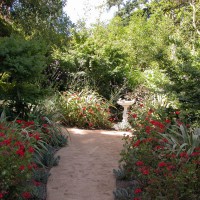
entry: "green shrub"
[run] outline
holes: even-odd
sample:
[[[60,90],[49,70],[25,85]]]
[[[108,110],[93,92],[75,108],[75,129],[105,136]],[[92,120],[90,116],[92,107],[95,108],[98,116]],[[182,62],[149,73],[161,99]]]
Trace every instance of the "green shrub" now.
[[[1,63],[0,72],[0,100],[7,101],[11,111],[24,118],[29,111],[29,105],[37,103],[46,92],[45,90],[41,88],[41,81],[43,77],[42,72],[44,70],[46,63],[46,59],[45,57],[46,51],[43,44],[32,40],[29,41],[24,39],[17,36],[12,36],[10,37],[6,37],[0,38],[0,59]]]
[[[111,124],[109,120],[110,114],[109,107],[111,106],[108,101],[107,101],[96,93],[97,92],[86,90],[88,89],[85,89],[80,92],[68,91],[63,93],[60,98],[60,109],[62,113],[65,118],[65,123],[70,126],[76,126],[82,128],[111,128]]]

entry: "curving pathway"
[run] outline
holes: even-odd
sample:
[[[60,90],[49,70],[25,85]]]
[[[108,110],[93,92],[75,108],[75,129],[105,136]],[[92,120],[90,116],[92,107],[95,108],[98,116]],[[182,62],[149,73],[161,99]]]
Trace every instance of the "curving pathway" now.
[[[58,166],[52,168],[50,172],[51,174],[48,181],[47,188],[47,200],[114,200],[113,193],[112,193],[115,188],[115,179],[112,170],[118,167],[118,161],[120,158],[119,154],[122,148],[123,144],[122,138],[123,134],[127,134],[127,132],[108,131],[102,130],[85,130],[79,129],[72,128],[68,129],[71,139],[68,146],[63,148],[56,153],[61,156],[61,159]]]

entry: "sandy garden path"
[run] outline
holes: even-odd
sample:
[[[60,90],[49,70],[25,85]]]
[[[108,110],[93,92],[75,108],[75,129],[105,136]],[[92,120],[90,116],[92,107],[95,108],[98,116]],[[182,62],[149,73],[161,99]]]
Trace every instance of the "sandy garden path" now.
[[[123,142],[122,137],[125,132],[110,131],[100,130],[85,130],[70,128],[72,129],[68,129],[71,135],[71,139],[68,146],[63,148],[56,153],[61,156],[61,159],[58,166],[52,168],[50,172],[51,174],[48,181],[47,188],[47,200],[114,200],[113,193],[112,193],[115,188],[115,179],[112,172],[113,168],[117,168],[118,166],[119,154],[122,148]]]

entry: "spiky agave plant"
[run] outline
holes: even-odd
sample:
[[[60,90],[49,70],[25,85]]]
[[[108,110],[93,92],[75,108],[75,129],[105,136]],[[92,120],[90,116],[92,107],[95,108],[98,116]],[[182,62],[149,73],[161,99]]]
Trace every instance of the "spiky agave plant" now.
[[[178,155],[183,151],[186,151],[188,155],[192,154],[195,148],[199,147],[200,145],[200,128],[196,128],[194,129],[185,127],[187,126],[183,124],[179,125],[175,124],[177,125],[172,125],[166,132],[165,134],[159,134],[163,137],[168,141],[167,145],[171,148],[170,149]]]

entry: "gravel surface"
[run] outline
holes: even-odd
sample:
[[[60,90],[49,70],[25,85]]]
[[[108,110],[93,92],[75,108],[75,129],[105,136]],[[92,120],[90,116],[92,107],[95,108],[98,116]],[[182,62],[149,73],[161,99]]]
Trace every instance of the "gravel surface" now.
[[[50,172],[51,174],[48,181],[47,188],[47,200],[114,200],[113,191],[116,187],[116,181],[112,171],[113,169],[118,167],[118,161],[120,158],[119,154],[122,148],[123,143],[122,138],[123,134],[127,134],[127,132],[112,131],[98,130],[86,130],[71,128],[66,130],[68,130],[71,138],[68,146],[63,148],[56,153],[56,155],[60,155],[61,159],[59,164],[57,167],[53,167]]]

